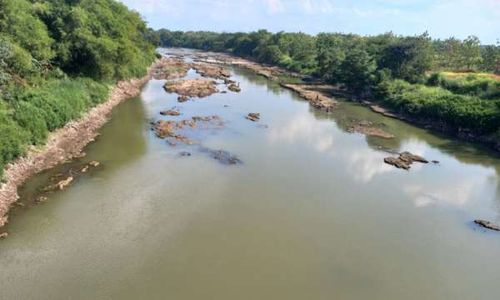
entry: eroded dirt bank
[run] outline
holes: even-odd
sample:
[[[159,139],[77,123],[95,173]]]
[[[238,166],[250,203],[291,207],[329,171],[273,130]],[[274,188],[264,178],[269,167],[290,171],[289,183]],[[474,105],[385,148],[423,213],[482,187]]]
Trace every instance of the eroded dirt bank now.
[[[27,179],[36,174],[72,159],[83,156],[83,148],[98,136],[98,130],[107,122],[109,115],[115,106],[128,99],[139,95],[141,87],[150,79],[152,75],[158,72],[158,68],[164,65],[164,60],[159,60],[152,65],[148,71],[148,74],[142,78],[119,82],[111,92],[107,101],[93,108],[78,120],[73,121],[67,124],[63,127],[50,134],[46,144],[42,149],[30,149],[26,155],[18,159],[6,167],[4,175],[4,182],[0,188],[0,227],[4,226],[8,220],[7,214],[11,205],[19,199],[18,191],[18,187],[25,183]]]

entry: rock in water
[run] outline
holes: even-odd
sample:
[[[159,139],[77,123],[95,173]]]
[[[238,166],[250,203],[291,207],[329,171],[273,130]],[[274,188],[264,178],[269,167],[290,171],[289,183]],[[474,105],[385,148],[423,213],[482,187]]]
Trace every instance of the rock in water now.
[[[260,113],[249,113],[246,117],[246,119],[251,120],[251,121],[256,122],[260,120]]]
[[[426,164],[430,163],[429,162],[429,161],[422,157],[411,153],[406,151],[400,154],[400,159],[404,160],[404,161],[412,163],[414,162],[418,162]]]
[[[241,87],[240,89],[239,85],[233,83],[228,85],[228,89],[233,92],[237,92],[237,93],[241,92]]]
[[[179,96],[177,100],[178,100],[178,102],[182,103],[188,101],[189,99],[189,97],[185,96],[181,96],[183,95]]]
[[[217,160],[221,163],[227,165],[232,165],[241,164],[242,162],[238,157],[224,150],[215,150],[203,147],[202,146],[201,151],[204,152],[208,153],[212,158]]]
[[[214,151],[211,151],[211,153],[212,157],[222,163],[222,164],[233,165],[242,163],[242,161],[240,159],[228,152],[223,150],[218,150]]]
[[[495,231],[500,231],[500,225],[495,224],[489,221],[481,220],[475,220],[474,223],[484,228],[489,229]]]
[[[100,166],[100,162],[96,161],[93,161],[89,163],[89,165],[95,168],[99,166]]]
[[[166,116],[180,116],[180,114],[181,114],[179,110],[175,108],[173,108],[168,110],[162,111],[160,113],[161,115]]]
[[[403,161],[399,158],[393,157],[389,157],[384,159],[384,162],[395,167],[400,169],[409,170],[410,168],[410,164],[406,163],[408,162]]]
[[[57,182],[57,186],[59,190],[63,190],[73,182],[74,178],[71,176],[70,175],[67,179],[63,180],[58,183]]]
[[[167,82],[164,86],[165,90],[170,93],[177,93],[179,96],[178,101],[182,102],[188,98],[186,97],[194,97],[203,98],[219,92],[216,86],[217,84],[216,80],[200,79],[186,79],[184,80],[173,81]]]
[[[430,162],[429,161],[422,157],[411,153],[406,151],[407,152],[404,152],[400,153],[399,157],[389,157],[384,159],[385,163],[389,164],[401,169],[409,170],[414,162],[418,162],[426,164]]]

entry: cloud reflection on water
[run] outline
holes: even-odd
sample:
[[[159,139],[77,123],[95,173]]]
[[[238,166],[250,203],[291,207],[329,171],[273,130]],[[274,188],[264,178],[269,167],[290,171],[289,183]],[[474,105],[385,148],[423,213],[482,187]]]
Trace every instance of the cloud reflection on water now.
[[[319,154],[324,155],[332,159],[343,168],[343,172],[357,183],[367,184],[373,181],[381,175],[393,173],[395,177],[380,179],[386,181],[390,181],[392,188],[401,192],[412,201],[416,208],[427,207],[433,205],[451,205],[462,208],[466,207],[470,202],[480,199],[496,199],[497,180],[490,180],[498,177],[494,168],[477,165],[464,164],[453,157],[430,146],[424,141],[414,137],[401,141],[399,151],[408,151],[428,158],[432,160],[436,159],[442,162],[441,166],[414,164],[409,174],[405,171],[397,169],[384,163],[382,159],[391,155],[383,151],[377,151],[367,145],[366,138],[360,134],[347,134],[339,129],[334,122],[317,120],[314,116],[308,113],[300,113],[280,124],[276,124],[270,129],[268,137],[270,143],[279,144],[287,143],[287,147],[309,147]]]

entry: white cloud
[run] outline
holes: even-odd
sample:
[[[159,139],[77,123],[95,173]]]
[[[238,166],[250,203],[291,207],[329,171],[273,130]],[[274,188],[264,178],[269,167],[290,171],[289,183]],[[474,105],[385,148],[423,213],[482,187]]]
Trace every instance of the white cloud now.
[[[265,3],[267,7],[268,12],[271,13],[278,13],[283,12],[285,11],[285,7],[282,1],[280,0],[264,0]]]
[[[334,7],[333,1],[329,0],[298,0],[299,5],[301,9],[302,9],[307,13],[311,14],[320,13],[326,14],[334,12]]]
[[[493,43],[500,37],[500,0],[365,0],[351,1],[329,0],[185,0],[120,0],[132,8],[140,12],[154,28],[168,28],[178,30],[248,31],[265,28],[271,31],[300,31],[312,33],[325,32],[351,32],[361,34],[376,34],[392,31],[398,34],[410,35],[419,34],[428,31],[433,37],[442,38],[453,36],[464,38],[471,34],[476,35],[484,42]]]

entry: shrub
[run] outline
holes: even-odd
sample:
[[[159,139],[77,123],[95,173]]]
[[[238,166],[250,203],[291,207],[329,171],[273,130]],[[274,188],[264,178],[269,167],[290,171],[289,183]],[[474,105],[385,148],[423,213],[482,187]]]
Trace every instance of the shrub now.
[[[490,133],[498,130],[500,123],[500,101],[496,100],[485,100],[475,96],[458,95],[439,87],[429,87],[422,85],[413,85],[401,80],[395,80],[393,81],[384,81],[379,84],[377,91],[383,102],[393,108],[402,112],[413,116],[445,122],[455,128],[468,128],[480,133]]]
[[[68,122],[79,117],[91,107],[104,101],[107,97],[109,88],[106,85],[98,83],[90,79],[65,79],[50,81],[44,85],[35,89],[21,90],[14,96],[14,105],[15,109],[14,118],[22,127],[27,129],[31,134],[30,141],[34,144],[42,143],[46,138],[48,131],[52,131],[63,126]]]
[[[2,100],[0,100],[0,177],[2,176],[3,170],[6,164],[13,160],[23,153],[25,144],[27,139],[27,135],[24,130],[15,123],[8,114],[2,104]]]
[[[485,99],[489,99],[500,98],[500,81],[492,78],[472,73],[466,76],[448,77],[440,73],[435,73],[429,77],[428,84],[434,86],[438,86],[457,94],[475,96]]]

